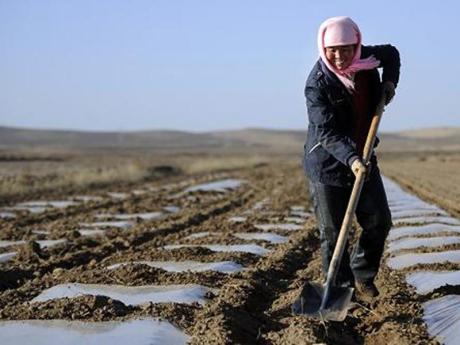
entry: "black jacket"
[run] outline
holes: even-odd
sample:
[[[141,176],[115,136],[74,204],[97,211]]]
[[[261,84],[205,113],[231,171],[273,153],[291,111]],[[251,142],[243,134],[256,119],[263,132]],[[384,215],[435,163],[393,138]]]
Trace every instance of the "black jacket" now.
[[[308,76],[305,92],[309,123],[306,143],[304,147],[304,169],[311,181],[330,185],[343,186],[351,186],[354,180],[354,176],[349,166],[351,158],[359,157],[353,137],[353,112],[352,97],[339,80],[326,66],[320,58]],[[392,81],[396,86],[399,79],[400,60],[399,53],[396,48],[390,45],[381,45],[377,46],[362,46],[361,59],[372,55],[381,62],[379,67],[383,67],[382,81]],[[376,68],[370,71],[371,87],[370,92],[374,111],[381,95],[381,87],[380,76]],[[371,161],[376,168],[376,159],[374,154]],[[368,115],[373,117],[373,111]]]

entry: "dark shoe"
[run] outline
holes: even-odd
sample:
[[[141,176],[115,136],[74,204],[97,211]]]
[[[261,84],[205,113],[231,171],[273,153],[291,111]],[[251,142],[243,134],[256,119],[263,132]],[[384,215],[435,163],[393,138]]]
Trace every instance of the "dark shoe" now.
[[[372,300],[379,295],[379,291],[378,290],[373,282],[357,282],[359,281],[355,282],[355,286],[357,297],[358,297],[367,302]]]

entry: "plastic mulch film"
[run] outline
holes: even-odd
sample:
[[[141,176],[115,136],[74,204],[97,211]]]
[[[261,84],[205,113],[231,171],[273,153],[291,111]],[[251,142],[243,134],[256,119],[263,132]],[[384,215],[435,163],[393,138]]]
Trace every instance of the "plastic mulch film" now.
[[[451,251],[438,252],[428,253],[412,253],[399,255],[388,259],[387,264],[390,268],[395,269],[403,269],[414,265],[421,264],[428,264],[448,262],[456,263],[460,263],[460,250],[453,250]]]
[[[422,271],[420,272],[411,273],[406,276],[406,281],[411,285],[415,287],[418,294],[425,294],[429,293],[438,288],[448,285],[454,286],[455,285],[460,285],[460,271]]]
[[[388,251],[392,252],[404,249],[413,249],[421,247],[439,247],[452,244],[460,243],[460,236],[447,236],[443,237],[418,238],[405,238],[396,240],[388,244]]]
[[[423,318],[427,325],[429,334],[433,336],[438,337],[441,342],[447,345],[455,345],[459,343],[460,335],[460,296],[456,295],[448,295],[437,299],[429,301],[423,304],[424,312],[424,316]]]

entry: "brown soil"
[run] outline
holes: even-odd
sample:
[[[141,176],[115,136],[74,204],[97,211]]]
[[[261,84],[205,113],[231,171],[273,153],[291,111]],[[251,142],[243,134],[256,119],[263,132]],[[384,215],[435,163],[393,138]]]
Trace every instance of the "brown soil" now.
[[[382,294],[371,304],[358,301],[344,323],[329,322],[324,325],[318,321],[291,314],[290,308],[305,280],[321,280],[318,231],[313,218],[308,219],[300,231],[273,231],[290,239],[287,243],[276,245],[263,241],[243,241],[231,235],[235,232],[259,232],[252,224],[259,222],[277,223],[288,217],[290,206],[303,205],[307,211],[310,206],[304,177],[298,164],[283,162],[283,164],[262,165],[255,168],[234,170],[225,173],[166,179],[158,191],[140,195],[131,195],[125,200],[105,200],[38,215],[28,215],[12,220],[0,220],[0,239],[29,241],[12,261],[0,264],[0,318],[4,320],[13,319],[41,319],[122,320],[143,316],[161,317],[171,321],[191,335],[193,344],[390,344],[437,344],[428,335],[422,319],[421,300],[406,284],[401,272],[392,271],[383,265],[377,283]],[[66,298],[31,304],[31,299],[44,290],[55,285],[69,282],[131,285],[195,283],[220,289],[216,295],[211,294],[209,303],[204,306],[172,303],[129,306],[102,296],[83,296],[71,299]],[[104,237],[81,237],[76,232],[80,222],[94,221],[94,215],[100,213],[130,213],[161,210],[166,205],[178,205],[181,210],[162,219],[139,221],[130,229],[110,229]],[[142,260],[197,260],[205,262],[230,260],[244,265],[247,270],[229,275],[215,272],[193,272],[173,273],[143,265],[126,266],[110,271],[105,268],[114,263]],[[231,244],[256,243],[272,251],[267,256],[261,256],[245,253],[216,253],[204,248],[161,249],[165,244]],[[201,193],[190,195],[180,193],[188,185],[226,177],[246,179],[249,183],[237,190],[226,193]],[[48,249],[38,249],[34,241],[43,238],[33,234],[32,230],[50,230],[47,239],[67,238],[68,242]],[[248,215],[247,221],[238,224],[228,221],[228,217]],[[213,232],[212,236],[190,239],[184,237],[204,231]],[[245,215],[256,203],[267,198],[267,202],[263,207]],[[151,182],[128,186],[132,189],[156,186]],[[435,291],[441,295],[447,291]],[[161,187],[169,183],[168,189]]]

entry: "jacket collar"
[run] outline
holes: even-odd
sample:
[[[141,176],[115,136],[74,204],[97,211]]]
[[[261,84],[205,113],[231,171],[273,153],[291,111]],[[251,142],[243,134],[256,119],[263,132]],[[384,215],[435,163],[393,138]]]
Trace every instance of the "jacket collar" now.
[[[330,85],[337,86],[335,87],[343,88],[345,91],[345,86],[341,83],[337,76],[331,71],[329,69],[320,58],[318,62],[319,62],[319,67],[321,71],[324,75],[327,80],[327,83]]]

